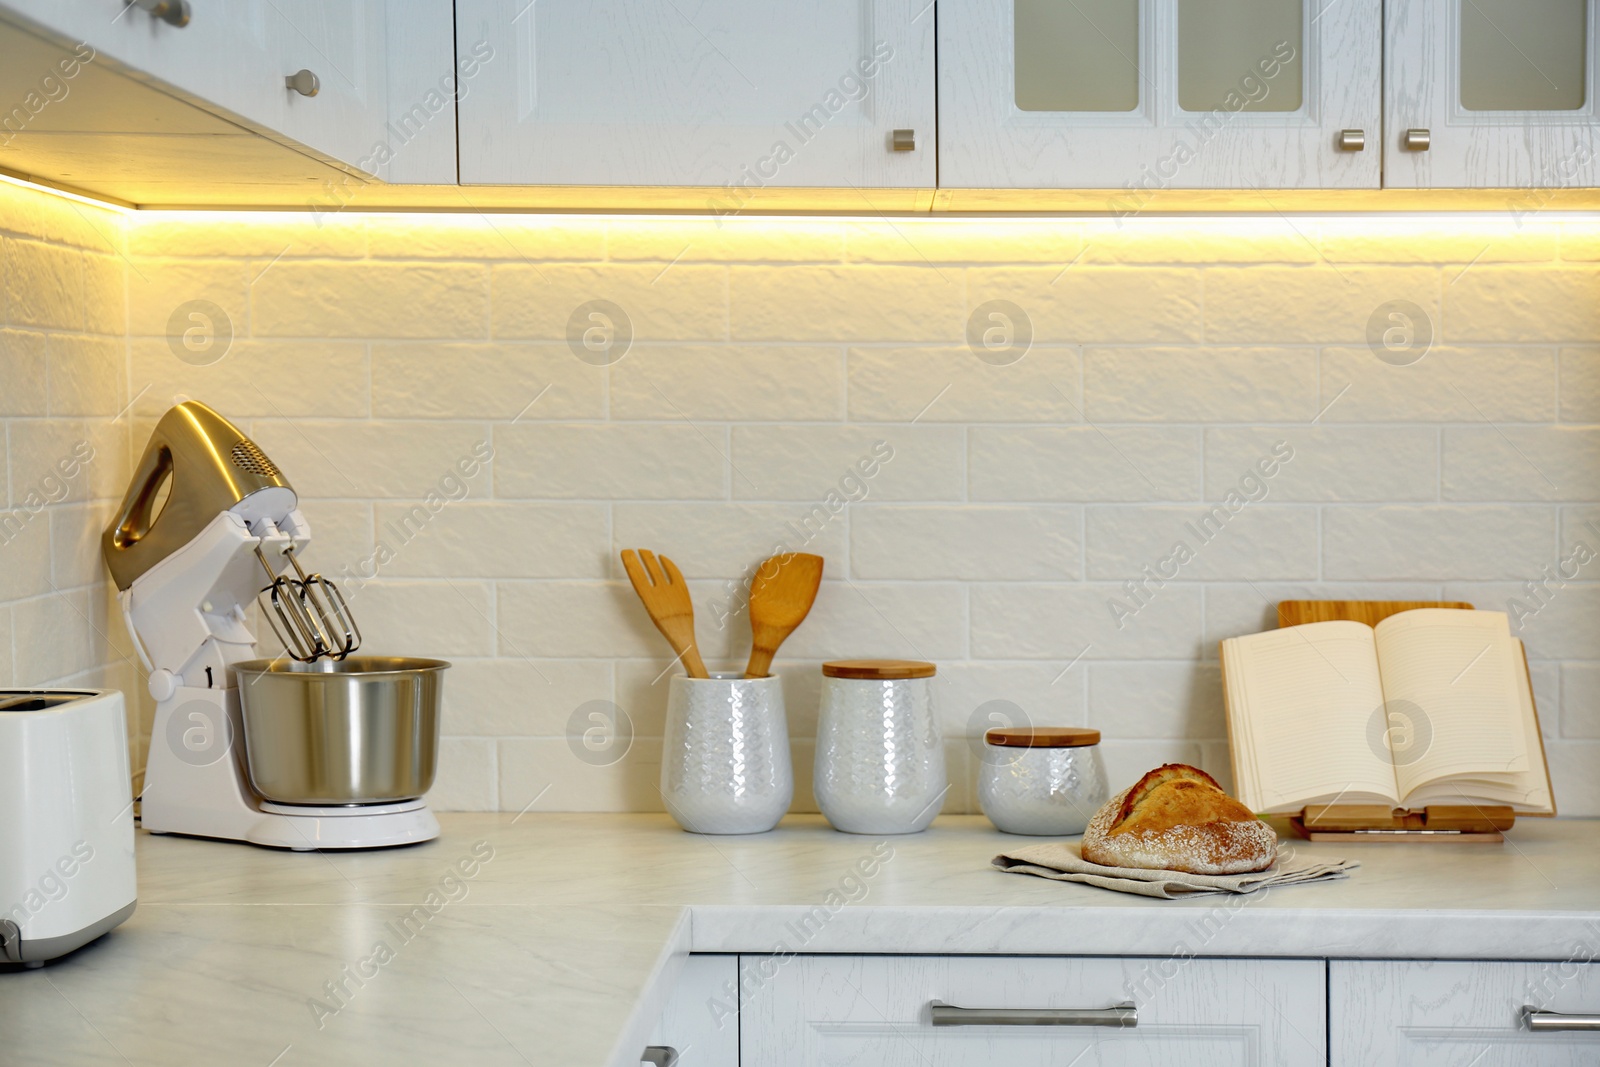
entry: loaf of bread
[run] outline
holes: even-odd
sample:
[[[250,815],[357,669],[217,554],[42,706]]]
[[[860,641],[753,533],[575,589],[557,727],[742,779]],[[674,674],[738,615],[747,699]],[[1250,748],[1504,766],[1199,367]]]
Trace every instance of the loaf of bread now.
[[[1262,871],[1276,860],[1276,833],[1241,803],[1227,795],[1213,778],[1199,769],[1181,764],[1167,764],[1146,774],[1136,784],[1107,802],[1090,821],[1081,841],[1083,859],[1107,866],[1147,869],[1165,869],[1198,874],[1220,875]]]

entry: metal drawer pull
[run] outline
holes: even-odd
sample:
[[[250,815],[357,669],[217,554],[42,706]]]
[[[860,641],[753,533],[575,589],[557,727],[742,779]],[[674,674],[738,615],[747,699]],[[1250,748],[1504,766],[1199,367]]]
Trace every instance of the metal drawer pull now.
[[[932,1000],[930,1004],[933,1026],[1094,1026],[1128,1028],[1137,1027],[1137,1011],[1133,1002],[1100,1009],[1023,1009],[1001,1008],[963,1008]]]
[[[647,1063],[661,1067],[675,1067],[679,1059],[679,1054],[675,1048],[668,1046],[647,1046],[641,1056],[641,1064]]]
[[[1522,1012],[1523,1020],[1527,1029],[1534,1032],[1578,1031],[1589,1032],[1600,1032],[1600,1014],[1567,1014],[1543,1010],[1530,1006],[1525,1006]]]
[[[1365,137],[1364,130],[1358,129],[1347,129],[1340,131],[1337,140],[1337,146],[1341,151],[1356,152],[1364,151],[1365,145]]]
[[[1429,151],[1431,144],[1431,134],[1429,129],[1423,128],[1413,128],[1407,130],[1403,139],[1403,145],[1407,151]]]
[[[305,97],[315,97],[320,90],[320,81],[316,74],[308,69],[302,69],[292,75],[286,76],[285,81],[285,87],[296,92]]]
[[[125,6],[134,6],[167,23],[180,29],[190,22],[191,12],[189,0],[125,0]]]

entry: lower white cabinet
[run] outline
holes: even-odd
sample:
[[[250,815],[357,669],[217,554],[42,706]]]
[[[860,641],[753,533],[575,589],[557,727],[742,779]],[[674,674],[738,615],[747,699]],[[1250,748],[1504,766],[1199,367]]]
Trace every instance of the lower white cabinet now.
[[[739,1067],[738,1037],[740,1021],[737,1012],[738,956],[732,955],[697,954],[689,957],[672,991],[671,997],[650,1042],[652,1047],[673,1050],[675,1067]]]
[[[1600,1017],[1600,965],[1571,960],[1546,962],[1332,961],[1330,965],[1331,1064],[1385,1067],[1590,1067],[1600,1063],[1600,1030],[1573,1028]],[[1524,1007],[1539,1009],[1531,1026]]]
[[[1188,1067],[1323,1067],[1326,1063],[1325,964],[1323,960],[872,956],[746,956],[740,958],[740,1067],[879,1067],[884,1064],[911,1067],[1067,1067],[1128,1067],[1180,1063]],[[934,1002],[966,1008],[1095,1010],[1133,1004],[1134,1026],[1043,1024],[1043,1017],[1023,1015],[1009,1025],[968,1025],[974,1018],[958,1016],[961,1025],[933,1025]]]

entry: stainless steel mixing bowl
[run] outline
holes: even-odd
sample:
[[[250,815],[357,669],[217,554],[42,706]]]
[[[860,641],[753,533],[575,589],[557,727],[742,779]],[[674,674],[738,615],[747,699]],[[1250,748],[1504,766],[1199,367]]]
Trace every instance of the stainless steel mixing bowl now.
[[[252,784],[261,797],[281,804],[338,805],[392,802],[419,797],[431,787],[436,771],[442,679],[447,662],[420,658],[363,656],[313,662],[254,660],[236,664],[247,763]]]

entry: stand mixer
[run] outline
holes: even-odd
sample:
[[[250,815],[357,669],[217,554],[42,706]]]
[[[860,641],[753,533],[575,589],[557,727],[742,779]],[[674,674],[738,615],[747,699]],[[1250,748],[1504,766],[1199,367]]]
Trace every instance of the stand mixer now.
[[[155,428],[116,516],[103,537],[103,555],[119,591],[121,609],[157,704],[141,801],[141,823],[148,832],[189,834],[296,850],[383,847],[433,839],[440,827],[421,797],[432,784],[437,759],[438,711],[444,661],[354,656],[361,634],[337,586],[299,563],[312,535],[294,491],[271,460],[243,433],[207,405],[188,400],[167,411]],[[285,656],[259,660],[246,609],[259,597],[262,614],[285,647]]]

